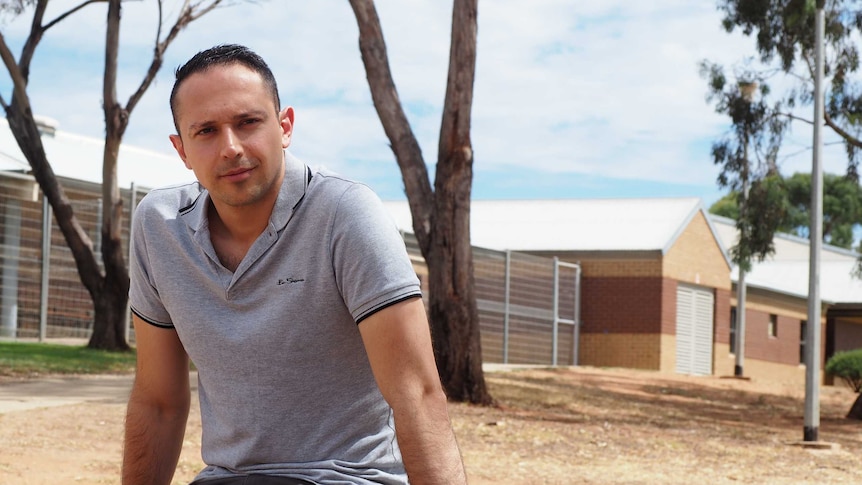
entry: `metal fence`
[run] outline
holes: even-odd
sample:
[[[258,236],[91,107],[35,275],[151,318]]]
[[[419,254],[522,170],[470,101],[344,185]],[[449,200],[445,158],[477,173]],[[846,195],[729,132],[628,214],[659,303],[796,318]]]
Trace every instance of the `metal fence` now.
[[[555,258],[542,257],[513,251],[500,251],[473,247],[474,276],[479,314],[483,362],[490,363],[556,365],[572,365],[577,363],[580,310],[580,267],[576,264],[562,262]],[[421,261],[421,253],[413,234],[404,234],[408,252],[414,261]]]
[[[91,297],[81,282],[73,256],[57,224],[50,207],[31,177],[5,172],[0,174],[0,267],[2,278],[0,308],[0,337],[29,339],[88,338],[92,331],[93,309]],[[61,182],[82,228],[91,240],[100,265],[101,221],[101,200],[98,185],[65,179]],[[124,226],[122,233],[124,247],[128,248],[129,225],[131,209],[143,195],[133,188],[122,190]]]
[[[80,281],[73,257],[47,203],[31,177],[0,171],[0,272],[2,276],[2,299],[0,303],[0,338],[89,338],[92,331],[93,308],[90,296]],[[567,365],[577,363],[580,272],[578,265],[561,262],[556,259],[514,252],[504,252],[474,247],[475,279],[484,362],[492,363]],[[79,221],[93,242],[99,260],[101,203],[99,185],[64,179],[64,187]],[[123,244],[127,248],[132,211],[145,193],[133,187],[121,191],[125,226],[122,232]],[[425,266],[413,234],[404,234],[405,244],[416,266]]]

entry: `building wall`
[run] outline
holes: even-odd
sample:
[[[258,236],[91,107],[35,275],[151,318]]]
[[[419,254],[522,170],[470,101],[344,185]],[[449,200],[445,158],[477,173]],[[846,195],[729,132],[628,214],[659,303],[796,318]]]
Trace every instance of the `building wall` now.
[[[707,287],[727,290],[731,289],[730,267],[703,213],[699,210],[665,255],[663,261],[662,276],[679,281]]]
[[[652,370],[663,370],[661,335],[654,333],[588,333],[581,334],[580,359],[582,365],[601,367],[619,367]]]
[[[731,291],[726,289],[716,289],[715,293],[713,351],[713,373],[716,375],[733,375],[734,369],[734,361],[733,356],[730,352],[729,336],[730,328]]]
[[[849,319],[837,318],[834,319],[835,331],[835,352],[844,351],[862,348],[862,325]]]
[[[803,385],[805,380],[805,367],[801,362],[800,348],[801,322],[807,321],[807,301],[801,298],[767,292],[754,288],[748,288],[746,302],[745,344],[743,366],[744,375],[753,379],[759,379]],[[732,375],[736,359],[735,354],[731,354],[729,344],[718,350],[715,358],[716,368],[725,362],[723,375]],[[825,363],[826,321],[825,316],[821,321],[820,353],[821,357],[821,369]],[[770,315],[776,315],[777,331],[775,338],[768,334]],[[736,308],[736,292],[734,288],[730,298],[731,307]],[[729,326],[723,338],[729,342]]]
[[[715,307],[714,312],[715,326],[714,341],[715,345],[722,344],[728,345],[729,350],[730,328],[730,311],[732,304],[731,291],[728,289],[715,289]]]
[[[752,359],[783,365],[796,366],[800,364],[800,348],[801,322],[807,319],[807,303],[802,299],[767,293],[750,288],[746,296],[745,347],[745,360]],[[769,335],[770,315],[776,315],[777,331],[774,337]],[[731,303],[736,306],[735,292]],[[748,365],[743,365],[747,375]],[[729,343],[729,327],[726,335]]]
[[[805,383],[805,366],[800,364],[792,365],[781,364],[754,358],[746,358],[744,368],[745,372],[745,376],[755,380],[785,383],[797,388],[804,387]],[[733,357],[728,359],[733,363]],[[732,370],[730,373],[725,375],[732,375]]]
[[[661,334],[660,339],[661,352],[660,359],[660,366],[658,370],[664,373],[676,373],[676,335]]]
[[[663,289],[662,279],[653,277],[584,277],[582,281],[582,303],[581,307],[582,333],[658,334],[661,330],[662,293]]]
[[[662,263],[658,253],[655,257],[632,259],[599,258],[594,259],[588,258],[566,258],[572,262],[580,262],[582,269],[582,277],[587,278],[610,278],[614,277],[637,278],[660,278],[662,275]]]

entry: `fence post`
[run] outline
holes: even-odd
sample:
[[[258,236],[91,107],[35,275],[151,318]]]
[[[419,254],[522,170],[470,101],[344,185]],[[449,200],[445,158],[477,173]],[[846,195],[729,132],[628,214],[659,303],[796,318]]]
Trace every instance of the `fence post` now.
[[[508,365],[509,337],[509,324],[510,302],[510,280],[511,258],[511,251],[506,249],[505,256],[505,263],[504,280],[505,282],[503,332],[503,363]]]
[[[552,326],[552,366],[558,366],[558,348],[559,318],[559,258],[555,256],[553,260],[553,304],[552,315],[553,319]]]
[[[47,328],[50,266],[52,226],[52,209],[47,197],[43,194],[42,199],[43,203],[42,214],[42,258],[41,277],[39,323],[39,341],[42,342],[47,338]]]
[[[130,187],[129,220],[129,235],[127,245],[127,256],[128,265],[131,261],[131,236],[134,219],[134,215],[137,204],[137,186],[133,180]],[[131,327],[130,308],[128,299],[127,298],[126,309],[124,319],[125,339],[127,343],[130,343]]]
[[[579,345],[581,321],[580,313],[581,301],[581,267],[579,262],[575,269],[574,317],[574,330],[572,357],[572,364],[576,366],[579,365]]]
[[[20,242],[22,218],[21,202],[17,199],[9,199],[5,209],[4,242],[2,260],[2,313],[0,320],[0,337],[17,338],[18,320],[18,285],[20,257]]]

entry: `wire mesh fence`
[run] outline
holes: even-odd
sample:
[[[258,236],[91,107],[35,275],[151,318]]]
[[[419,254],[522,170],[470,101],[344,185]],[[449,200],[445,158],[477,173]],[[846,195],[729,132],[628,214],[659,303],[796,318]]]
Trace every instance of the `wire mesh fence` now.
[[[0,172],[0,272],[2,276],[2,299],[0,303],[0,338],[89,338],[92,331],[93,303],[80,279],[73,255],[38,187],[29,177]],[[579,267],[550,258],[521,253],[474,248],[474,275],[484,361],[491,363],[566,365],[577,363]],[[66,192],[78,221],[92,242],[100,264],[101,196],[98,185],[66,181]],[[132,210],[145,192],[132,189],[122,190],[124,226],[122,230],[123,247],[127,248]],[[423,283],[428,272],[413,234],[404,234],[405,244]],[[128,341],[134,342],[133,332]]]
[[[29,339],[88,338],[92,332],[93,312],[92,299],[80,279],[74,257],[47,203],[32,178],[4,172],[0,177],[0,264],[2,276],[2,299],[0,303],[0,337]],[[90,240],[97,261],[101,264],[101,196],[98,185],[64,180],[64,190],[81,229]],[[130,211],[133,196],[138,201],[142,195],[130,189],[122,190],[124,226],[121,231],[124,248],[128,247]]]
[[[483,362],[492,363],[555,365],[577,364],[577,343],[580,272],[578,265],[561,262],[555,259],[510,251],[500,251],[474,247],[473,254],[475,287],[478,305]],[[414,261],[421,260],[421,254],[414,235],[404,234],[408,252]]]

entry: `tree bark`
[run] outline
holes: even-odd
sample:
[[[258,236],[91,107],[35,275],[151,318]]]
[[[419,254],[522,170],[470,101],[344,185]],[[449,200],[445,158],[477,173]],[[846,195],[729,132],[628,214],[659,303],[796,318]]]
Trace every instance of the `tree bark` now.
[[[494,403],[484,380],[478,312],[473,281],[473,267],[469,220],[473,157],[470,136],[470,119],[475,71],[477,31],[477,0],[455,0],[453,8],[452,35],[449,70],[440,139],[435,185],[432,189],[421,151],[401,105],[391,74],[380,22],[372,0],[350,0],[359,28],[359,46],[374,104],[401,171],[412,216],[413,228],[429,270],[429,317],[437,365],[444,389],[450,399],[485,405]]]
[[[862,420],[862,393],[859,393],[851,408],[846,417],[850,419]]]

